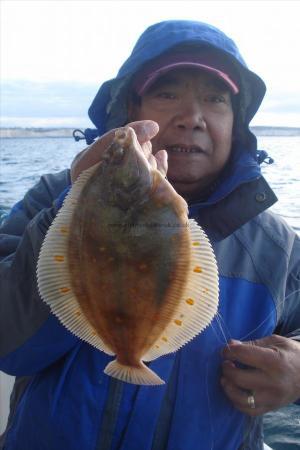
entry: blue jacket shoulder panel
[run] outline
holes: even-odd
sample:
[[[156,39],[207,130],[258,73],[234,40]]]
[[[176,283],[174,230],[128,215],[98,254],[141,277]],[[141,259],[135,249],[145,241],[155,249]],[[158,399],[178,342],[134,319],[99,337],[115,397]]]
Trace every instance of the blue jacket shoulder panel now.
[[[265,280],[271,285],[270,290],[276,302],[276,306],[278,314],[277,332],[282,335],[287,336],[300,333],[300,238],[280,216],[271,212],[265,212],[253,219],[260,233],[263,237],[262,240],[267,243],[264,248],[264,253],[260,258],[266,262],[263,266]],[[266,256],[273,259],[274,263],[268,265]]]
[[[227,238],[220,242],[213,244],[217,255],[220,274],[227,277],[244,279],[252,283],[264,285],[267,289],[276,309],[276,317],[275,328],[283,335],[292,334],[300,330],[300,280],[299,271],[300,264],[299,237],[285,221],[276,214],[266,211],[258,215],[237,230]]]

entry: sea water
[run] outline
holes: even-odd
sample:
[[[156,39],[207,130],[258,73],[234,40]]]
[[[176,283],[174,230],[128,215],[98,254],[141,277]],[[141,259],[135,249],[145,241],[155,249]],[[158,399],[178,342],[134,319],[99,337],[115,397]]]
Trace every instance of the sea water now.
[[[4,214],[18,201],[22,198],[26,191],[36,183],[42,174],[56,172],[69,167],[72,160],[77,153],[85,147],[84,141],[76,142],[70,138],[2,138],[0,144],[0,213]],[[262,171],[277,195],[279,200],[271,209],[281,215],[300,234],[300,201],[299,197],[300,187],[300,136],[265,136],[258,138],[258,147],[267,151],[275,161],[272,165],[262,164]]]
[[[56,172],[68,167],[76,154],[86,146],[83,142],[77,143],[69,138],[10,138],[1,140],[0,187],[0,219],[8,213],[10,208],[23,197],[27,190],[37,182],[42,174]],[[258,147],[267,151],[275,161],[272,165],[262,164],[262,170],[264,175],[280,200],[271,209],[280,215],[300,234],[300,136],[263,136],[258,138]],[[265,441],[276,450],[300,450],[300,406],[291,405],[276,412],[265,414]],[[2,390],[2,400],[0,397],[0,414],[2,411],[2,423],[0,420],[0,433],[3,429],[8,406],[8,394],[5,390],[5,386],[9,387],[12,382],[2,374],[0,378],[0,390]]]

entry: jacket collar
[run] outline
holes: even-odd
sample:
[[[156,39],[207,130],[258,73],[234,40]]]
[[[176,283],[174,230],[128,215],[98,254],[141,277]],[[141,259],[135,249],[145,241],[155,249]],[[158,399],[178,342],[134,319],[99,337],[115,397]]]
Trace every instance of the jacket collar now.
[[[254,217],[271,206],[277,201],[277,197],[261,174],[261,169],[256,159],[254,159],[253,155],[240,146],[234,146],[231,158],[226,168],[221,176],[217,189],[204,201],[196,201],[189,205],[189,209],[190,217],[195,218],[204,229],[211,239],[217,241],[225,238]]]
[[[257,178],[247,181],[238,186],[226,196],[216,202],[209,202],[190,205],[189,210],[190,217],[195,219],[204,230],[212,242],[221,241],[230,235],[246,223],[271,206],[277,201],[277,197],[262,175]]]

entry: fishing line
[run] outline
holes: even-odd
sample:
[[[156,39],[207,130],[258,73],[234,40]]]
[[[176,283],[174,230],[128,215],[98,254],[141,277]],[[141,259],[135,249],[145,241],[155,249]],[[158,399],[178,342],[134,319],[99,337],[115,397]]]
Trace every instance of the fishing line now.
[[[228,342],[230,339],[230,333],[228,328],[222,316],[219,312],[217,312],[215,318],[220,330],[222,335],[224,339],[224,343],[218,334],[217,330],[215,330],[213,322],[210,324],[215,336],[220,343],[228,346]],[[226,335],[225,332],[226,331],[229,336],[229,338],[228,339]],[[223,327],[222,325],[223,322]]]
[[[250,335],[256,331],[272,316],[273,312],[267,315],[267,316],[258,326],[242,337],[241,336],[240,340],[244,340],[245,339]],[[295,295],[296,293],[300,292],[300,289],[296,290],[291,293],[280,302],[278,306],[281,306],[291,295]]]
[[[224,343],[220,338],[220,335],[214,326],[213,321],[210,325],[217,339],[220,343],[226,345],[228,348],[228,342],[232,337],[228,327],[227,327],[226,323],[221,314],[217,311],[215,318],[220,331],[224,339]],[[274,312],[268,314],[264,320],[256,327],[246,334],[238,339],[242,341],[248,337],[255,332],[267,322]],[[300,289],[292,292],[280,302],[278,306],[281,306],[290,296],[294,295],[300,291]],[[289,336],[290,333],[284,337],[296,340],[300,339],[300,335],[293,336]],[[226,335],[227,332],[228,338]]]

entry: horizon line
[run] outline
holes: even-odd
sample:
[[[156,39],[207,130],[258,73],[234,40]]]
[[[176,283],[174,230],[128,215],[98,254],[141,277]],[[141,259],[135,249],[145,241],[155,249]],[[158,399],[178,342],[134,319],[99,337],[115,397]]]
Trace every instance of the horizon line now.
[[[73,130],[79,128],[90,128],[85,126],[80,127],[72,126],[0,126],[0,130],[18,129],[25,130],[63,130],[61,129]],[[296,126],[276,125],[250,125],[249,127],[250,129],[257,128],[278,128],[291,129],[295,129],[300,130],[300,127]],[[92,128],[96,129],[96,126]]]

